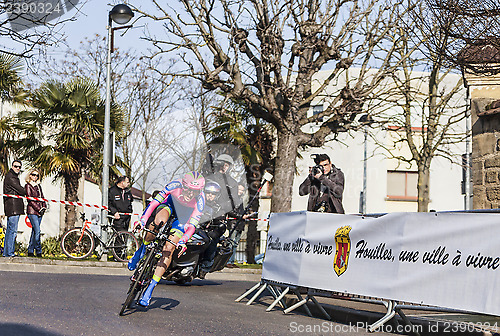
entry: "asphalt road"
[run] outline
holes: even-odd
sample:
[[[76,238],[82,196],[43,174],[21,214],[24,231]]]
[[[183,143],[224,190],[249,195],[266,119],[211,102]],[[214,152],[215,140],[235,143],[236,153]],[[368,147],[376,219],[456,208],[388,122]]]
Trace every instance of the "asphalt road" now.
[[[249,281],[217,279],[196,280],[190,285],[178,286],[173,283],[160,283],[153,294],[153,298],[149,309],[132,311],[125,316],[119,317],[118,313],[125,296],[129,283],[128,277],[99,275],[37,273],[22,272],[0,272],[0,335],[18,336],[103,335],[206,335],[210,334],[221,335],[369,335],[363,327],[358,328],[293,313],[285,316],[281,311],[264,312],[270,300],[264,297],[261,302],[248,306],[233,300],[256,283]],[[383,332],[376,335],[391,335]]]

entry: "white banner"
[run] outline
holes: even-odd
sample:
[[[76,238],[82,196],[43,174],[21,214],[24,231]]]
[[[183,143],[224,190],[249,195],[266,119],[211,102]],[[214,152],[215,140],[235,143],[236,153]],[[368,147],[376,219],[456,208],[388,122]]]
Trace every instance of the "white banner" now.
[[[478,312],[500,316],[500,214],[454,213],[391,213],[378,218],[364,218],[354,215],[327,214],[306,212],[277,213],[271,216],[262,278],[287,284],[394,300]]]

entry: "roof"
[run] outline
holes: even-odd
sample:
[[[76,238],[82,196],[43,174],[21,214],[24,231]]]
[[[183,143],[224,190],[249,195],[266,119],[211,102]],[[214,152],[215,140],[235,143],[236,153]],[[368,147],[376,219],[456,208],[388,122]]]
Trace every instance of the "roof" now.
[[[491,103],[486,106],[485,111],[478,113],[478,116],[486,116],[498,114],[500,113],[500,100],[497,100]]]
[[[458,53],[457,57],[460,63],[470,63],[474,64],[483,63],[500,63],[500,46],[495,44],[495,45],[485,42],[485,44],[471,45],[467,46]]]
[[[131,187],[131,192],[134,198],[137,199],[142,199],[142,191],[134,187]],[[151,194],[146,192],[145,195],[147,200],[148,199],[151,197]]]

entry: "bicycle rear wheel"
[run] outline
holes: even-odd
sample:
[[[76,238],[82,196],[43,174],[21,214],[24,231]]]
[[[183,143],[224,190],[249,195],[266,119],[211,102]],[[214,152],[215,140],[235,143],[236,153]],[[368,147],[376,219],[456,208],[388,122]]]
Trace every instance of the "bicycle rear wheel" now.
[[[127,262],[134,254],[139,247],[138,242],[136,238],[132,233],[128,232],[119,232],[115,237],[109,249],[110,249],[112,253],[116,260],[123,262]]]
[[[154,272],[154,267],[156,264],[157,260],[155,257],[155,250],[151,249],[147,254],[147,256],[140,261],[138,265],[137,269],[132,277],[132,282],[129,288],[127,297],[121,308],[119,315],[123,316],[124,311],[131,306],[132,302],[137,299],[138,294],[142,292],[146,287],[148,283]]]
[[[87,231],[80,228],[75,228],[68,231],[62,236],[61,241],[61,247],[64,254],[69,257],[75,259],[83,259],[89,257],[94,249],[95,245],[94,238]]]

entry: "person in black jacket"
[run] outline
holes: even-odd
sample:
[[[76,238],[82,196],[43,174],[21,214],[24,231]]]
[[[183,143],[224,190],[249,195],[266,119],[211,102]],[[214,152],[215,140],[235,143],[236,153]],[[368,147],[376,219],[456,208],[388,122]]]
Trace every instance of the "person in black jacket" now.
[[[302,196],[309,194],[309,198],[308,202],[307,211],[345,214],[342,202],[342,196],[344,188],[344,176],[343,172],[332,164],[328,154],[319,154],[314,156],[315,167],[310,167],[310,173],[299,187],[299,195]]]
[[[16,256],[15,251],[15,242],[17,235],[19,217],[24,214],[24,199],[8,197],[4,197],[4,211],[7,218],[7,227],[5,235],[3,257],[12,257]],[[25,189],[21,186],[19,176],[21,171],[22,163],[18,160],[14,160],[10,169],[5,176],[3,188],[3,194],[25,196],[26,194]]]
[[[117,180],[114,186],[109,189],[108,196],[108,206],[110,215],[114,217],[113,226],[118,230],[128,230],[131,217],[130,215],[122,215],[119,213],[132,213],[132,194],[129,188],[130,184],[130,179],[126,176],[120,176]]]

